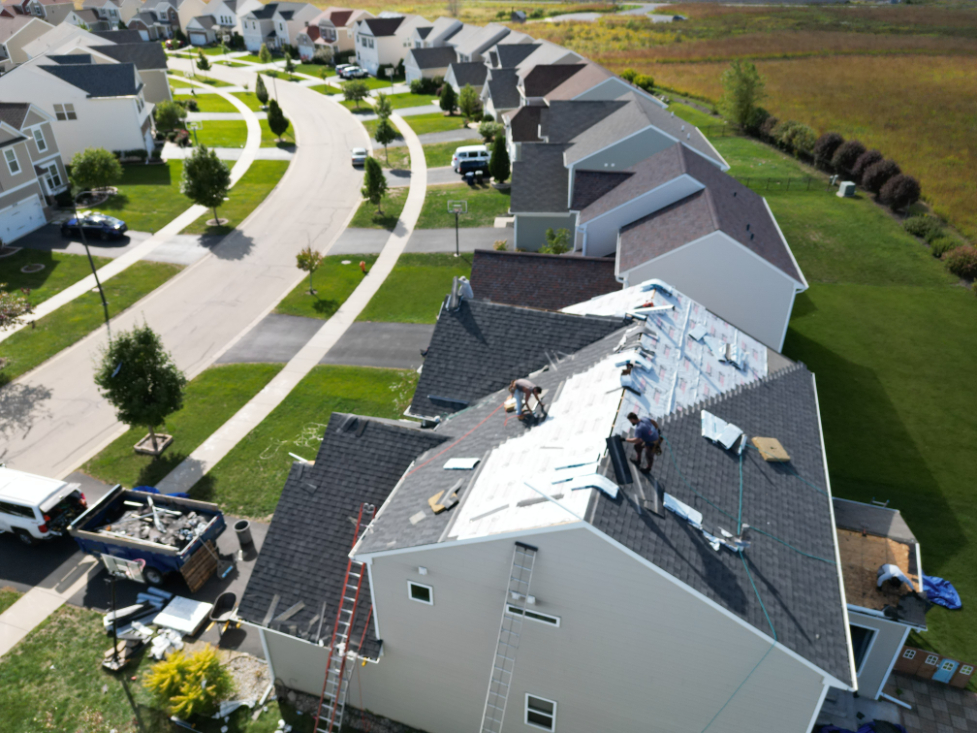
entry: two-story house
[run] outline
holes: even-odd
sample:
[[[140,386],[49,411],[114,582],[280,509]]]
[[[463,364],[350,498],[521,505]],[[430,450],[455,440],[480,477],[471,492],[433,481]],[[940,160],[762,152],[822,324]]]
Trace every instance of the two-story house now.
[[[21,13],[39,18],[53,25],[57,25],[65,21],[75,8],[73,2],[62,0],[15,0],[15,2],[4,4],[4,8],[13,8]]]
[[[430,26],[420,26],[415,28],[410,39],[412,48],[431,48],[445,46],[449,40],[462,29],[463,25],[458,19],[441,16]]]
[[[355,28],[357,23],[362,20],[375,17],[370,13],[364,10],[334,7],[330,7],[311,20],[309,24],[309,31],[314,25],[318,30],[311,33],[307,30],[304,34],[306,38],[299,37],[297,45],[304,58],[313,56],[316,46],[324,45],[330,48],[334,58],[341,53],[352,52],[355,46]],[[312,33],[316,33],[317,37],[312,39]]]
[[[211,0],[206,7],[203,15],[213,18],[217,35],[227,41],[235,33],[243,35],[242,16],[248,12],[261,7],[261,0]]]
[[[411,47],[411,38],[416,27],[432,25],[422,17],[417,15],[372,18],[359,21],[356,25],[355,39],[357,64],[375,76],[381,66],[397,66],[404,60]]]
[[[86,0],[82,8],[93,10],[100,18],[108,23],[111,29],[117,28],[120,21],[125,25],[142,10],[140,0]]]
[[[48,221],[47,210],[49,199],[68,188],[68,180],[52,125],[53,118],[38,106],[30,103],[5,103],[0,103],[0,176],[0,241],[7,244],[44,225]]]
[[[321,13],[312,4],[295,2],[274,2],[248,11],[242,16],[243,35],[248,51],[257,52],[264,43],[271,50],[281,49],[285,45],[293,45],[299,34],[303,32],[307,24]]]
[[[18,14],[0,16],[0,62],[4,62],[4,66],[8,68],[23,63],[28,60],[29,54],[24,50],[27,45],[54,29],[53,25],[32,15]]]

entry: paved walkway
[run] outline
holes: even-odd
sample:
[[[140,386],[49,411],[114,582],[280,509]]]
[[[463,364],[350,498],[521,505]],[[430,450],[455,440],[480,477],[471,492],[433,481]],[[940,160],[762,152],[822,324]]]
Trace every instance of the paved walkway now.
[[[427,169],[428,175],[427,181],[428,186],[457,183],[463,183],[463,178],[450,167],[450,166]],[[406,170],[396,169],[386,171],[388,186],[393,187],[402,187],[410,185],[410,172]]]
[[[389,235],[385,230],[349,228],[342,235],[330,251],[330,254],[364,255],[380,252]],[[455,248],[455,229],[417,229],[413,231],[405,251],[415,253],[453,252]],[[511,244],[513,232],[512,227],[477,227],[459,229],[459,249],[463,252],[471,252],[477,249],[492,249],[495,242],[504,239]]]
[[[912,710],[902,710],[903,723],[910,733],[977,733],[977,693],[899,673],[893,673],[887,683],[884,692],[913,706]],[[902,695],[897,695],[897,690],[901,691]]]

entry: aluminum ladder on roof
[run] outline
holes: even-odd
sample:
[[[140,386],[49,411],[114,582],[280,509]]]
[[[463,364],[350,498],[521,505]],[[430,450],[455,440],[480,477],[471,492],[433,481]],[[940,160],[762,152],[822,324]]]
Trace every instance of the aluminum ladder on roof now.
[[[353,666],[347,664],[348,658],[356,654],[350,651],[349,640],[357,610],[365,574],[365,564],[355,561],[350,555],[343,584],[343,588],[331,639],[325,680],[313,729],[319,733],[338,733],[342,726],[346,695]],[[355,547],[361,536],[361,527],[364,531],[375,515],[375,505],[364,503],[360,508],[351,549]],[[366,623],[368,627],[372,613],[372,604]]]
[[[506,595],[504,599],[498,643],[493,663],[480,731],[484,733],[497,733],[501,732],[516,658],[535,559],[538,548],[516,541]]]

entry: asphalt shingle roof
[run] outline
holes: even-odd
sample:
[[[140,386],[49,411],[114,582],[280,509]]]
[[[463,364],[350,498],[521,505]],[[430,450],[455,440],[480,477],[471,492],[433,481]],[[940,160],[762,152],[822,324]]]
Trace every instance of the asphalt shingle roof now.
[[[499,44],[494,51],[496,55],[498,68],[514,68],[531,54],[540,48],[540,44],[528,43],[522,44]]]
[[[139,44],[151,46],[158,46],[160,51],[162,52],[161,44],[153,42],[144,41],[137,30],[125,30],[118,29],[107,31],[94,31],[93,35],[116,44]]]
[[[138,43],[122,43],[114,45],[96,46],[92,49],[119,61],[133,63],[138,70],[161,69],[167,69],[167,58],[161,44],[157,43],[140,42]],[[201,16],[198,20],[205,17],[213,23],[213,19],[208,16]]]
[[[541,116],[545,108],[540,106],[522,106],[507,114],[510,124],[513,142],[539,142],[538,132]]]
[[[632,172],[622,171],[576,171],[574,177],[573,197],[570,208],[576,211],[582,211],[634,175]]]
[[[254,569],[240,603],[239,614],[245,620],[262,626],[274,596],[279,595],[274,617],[301,602],[306,606],[284,621],[267,625],[285,633],[315,641],[322,602],[327,604],[321,635],[328,644],[336,616],[354,533],[354,523],[363,502],[372,503],[379,508],[415,457],[443,441],[446,437],[407,425],[333,412],[313,466],[293,464]],[[357,644],[364,630],[370,596],[368,577],[361,591],[361,603],[350,638]],[[371,624],[364,642],[364,655],[375,658],[379,647]]]
[[[417,48],[411,49],[410,53],[413,57],[417,68],[422,69],[429,69],[446,68],[457,61],[457,55],[453,47],[447,46],[427,48]]]
[[[584,64],[554,64],[550,65],[535,65],[523,78],[523,89],[526,97],[543,97],[578,72],[584,68]]]
[[[68,65],[64,66],[52,65],[45,65],[38,67],[84,91],[92,98],[107,97],[134,96],[138,91],[135,68],[131,63],[111,64]]]
[[[20,130],[28,113],[30,107],[30,103],[18,103],[0,102],[0,122],[5,123],[18,130]]]
[[[66,54],[62,55],[48,55],[48,59],[60,65],[83,64],[91,64],[93,61],[91,54]]]
[[[542,107],[540,122],[541,134],[552,143],[569,143],[589,129],[625,107],[627,103],[623,101],[561,101],[550,102],[547,107]],[[614,139],[607,139],[606,144],[612,143]]]
[[[459,87],[463,87],[470,84],[474,87],[478,87],[483,85],[485,81],[488,69],[486,65],[482,62],[465,62],[461,63],[455,62],[450,65],[449,72],[453,74],[454,80]]]
[[[378,37],[392,36],[404,21],[404,17],[393,17],[389,18],[373,18],[365,19],[363,22],[370,30],[373,36]]]
[[[700,409],[691,409],[662,419],[663,453],[655,462],[653,474],[662,489],[703,514],[703,524],[717,535],[719,527],[734,533],[741,499],[743,522],[789,543],[800,552],[755,530],[748,531],[749,546],[743,554],[758,591],[754,592],[741,557],[726,549],[712,550],[702,533],[668,510],[661,516],[636,510],[627,484],[616,500],[595,491],[586,517],[596,528],[769,636],[772,632],[763,612],[767,611],[779,642],[846,684],[852,682],[830,503],[828,496],[813,375],[802,365],[795,365],[756,382],[707,401],[700,406],[741,428],[747,436],[777,437],[792,458],[788,465],[765,462],[754,448],[745,449],[742,458],[742,498],[739,490],[740,457],[701,437]]]
[[[522,147],[521,159],[512,164],[512,175],[510,209],[513,213],[528,212],[540,212],[561,213],[569,211],[567,198],[569,174],[564,162],[564,152],[568,146],[562,144],[524,143]]]
[[[464,299],[456,310],[443,309],[436,325],[410,409],[412,414],[429,417],[457,412],[500,389],[507,388],[511,380],[522,377],[545,366],[560,353],[569,354],[599,339],[620,326],[620,319],[588,316],[583,317]]]
[[[485,84],[488,91],[488,96],[496,110],[517,108],[522,100],[518,88],[518,77],[515,69],[491,69],[488,73],[488,78]]]

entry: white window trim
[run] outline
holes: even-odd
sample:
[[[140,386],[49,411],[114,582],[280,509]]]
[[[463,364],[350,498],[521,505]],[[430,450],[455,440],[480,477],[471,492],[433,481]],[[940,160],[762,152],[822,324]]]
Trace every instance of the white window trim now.
[[[552,700],[547,699],[537,695],[525,693],[524,716],[524,723],[534,728],[545,730],[555,733],[556,729],[557,702]],[[529,711],[530,713],[529,702],[530,697],[531,698],[552,704],[553,708],[552,719],[552,725],[548,728],[529,721]],[[535,711],[539,715],[549,715]]]
[[[434,592],[433,587],[412,581],[408,581],[408,596],[411,600],[427,605],[434,605]],[[415,586],[426,589],[429,593],[430,600],[426,601],[413,596],[412,591],[412,586]]]
[[[32,129],[32,135],[39,152],[45,152],[48,150],[48,146],[42,130],[40,127]],[[43,147],[41,146],[43,142]]]
[[[859,665],[856,671],[856,677],[860,675],[864,668],[866,661],[870,656],[879,633],[878,629],[868,626],[849,621],[849,626],[856,626],[871,632],[872,634],[867,647]]]
[[[506,614],[517,616],[549,626],[559,628],[561,624],[561,618],[553,615],[542,613],[528,607],[523,609],[513,604],[506,603]]]
[[[4,158],[11,176],[19,175],[23,170],[19,160],[14,149],[10,148],[4,150]],[[12,167],[16,165],[16,170]]]

